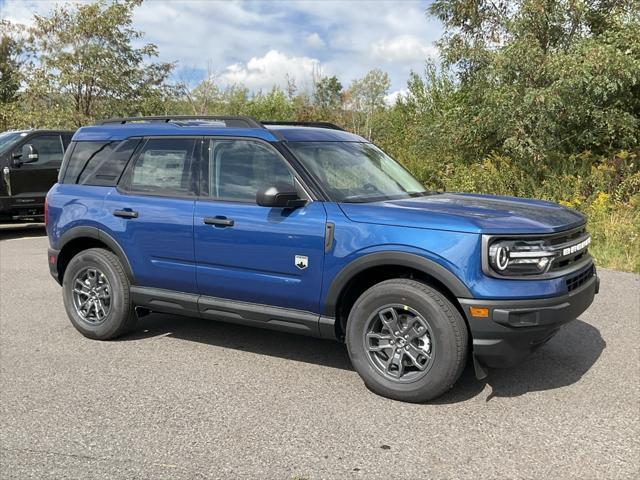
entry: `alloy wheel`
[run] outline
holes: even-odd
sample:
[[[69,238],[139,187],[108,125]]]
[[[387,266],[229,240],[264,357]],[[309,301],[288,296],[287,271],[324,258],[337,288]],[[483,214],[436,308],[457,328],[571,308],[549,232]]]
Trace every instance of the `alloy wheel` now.
[[[376,311],[368,320],[365,332],[365,348],[371,363],[382,375],[396,382],[411,382],[417,380],[427,374],[433,363],[435,352],[432,330],[427,320],[415,310],[405,305],[394,304],[384,306]]]
[[[105,321],[109,313],[111,306],[111,288],[106,275],[98,269],[93,267],[81,270],[74,279],[73,284],[73,301],[77,314],[86,322],[94,326],[101,324]]]

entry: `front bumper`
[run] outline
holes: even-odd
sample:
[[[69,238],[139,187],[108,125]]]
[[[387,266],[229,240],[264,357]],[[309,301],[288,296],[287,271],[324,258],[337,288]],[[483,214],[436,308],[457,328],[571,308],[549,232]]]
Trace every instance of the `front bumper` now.
[[[575,319],[589,307],[599,289],[599,280],[593,268],[593,275],[579,287],[564,295],[550,298],[527,300],[491,300],[459,299],[468,321],[473,341],[473,356],[483,364],[491,368],[508,367],[516,364],[556,334],[563,325]],[[488,308],[488,317],[482,318],[472,316],[470,307]]]

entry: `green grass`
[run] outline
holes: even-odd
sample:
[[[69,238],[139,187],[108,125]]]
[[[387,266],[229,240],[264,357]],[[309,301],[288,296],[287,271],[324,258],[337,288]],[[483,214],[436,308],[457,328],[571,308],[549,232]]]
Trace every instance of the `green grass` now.
[[[629,206],[619,206],[614,209],[608,211],[589,215],[588,229],[592,236],[592,243],[589,248],[591,254],[595,259],[598,266],[617,270],[640,273],[640,210]]]

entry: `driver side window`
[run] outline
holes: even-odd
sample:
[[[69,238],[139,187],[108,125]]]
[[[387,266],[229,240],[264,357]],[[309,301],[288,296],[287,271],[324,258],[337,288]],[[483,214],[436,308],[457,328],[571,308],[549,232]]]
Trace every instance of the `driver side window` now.
[[[34,149],[38,154],[38,160],[34,162],[22,164],[23,168],[56,168],[61,164],[64,153],[64,149],[60,135],[39,135],[29,139],[27,143],[32,145]]]
[[[256,194],[260,189],[277,184],[285,184],[295,188],[294,176],[283,158],[271,147],[260,142],[249,140],[211,139],[204,144],[208,148],[207,157],[208,172],[204,178],[208,178],[208,186],[209,197],[213,199],[252,203],[256,202]]]

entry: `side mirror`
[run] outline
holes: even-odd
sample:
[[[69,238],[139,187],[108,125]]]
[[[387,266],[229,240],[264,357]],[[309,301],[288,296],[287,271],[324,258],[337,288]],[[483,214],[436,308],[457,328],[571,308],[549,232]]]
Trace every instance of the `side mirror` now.
[[[30,144],[25,144],[22,148],[22,153],[13,153],[13,161],[14,165],[19,165],[27,163],[33,163],[38,161],[39,156],[37,150]]]
[[[306,205],[307,201],[300,198],[293,186],[285,184],[278,184],[258,190],[256,197],[256,201],[258,205],[266,207],[277,208],[297,208]]]

